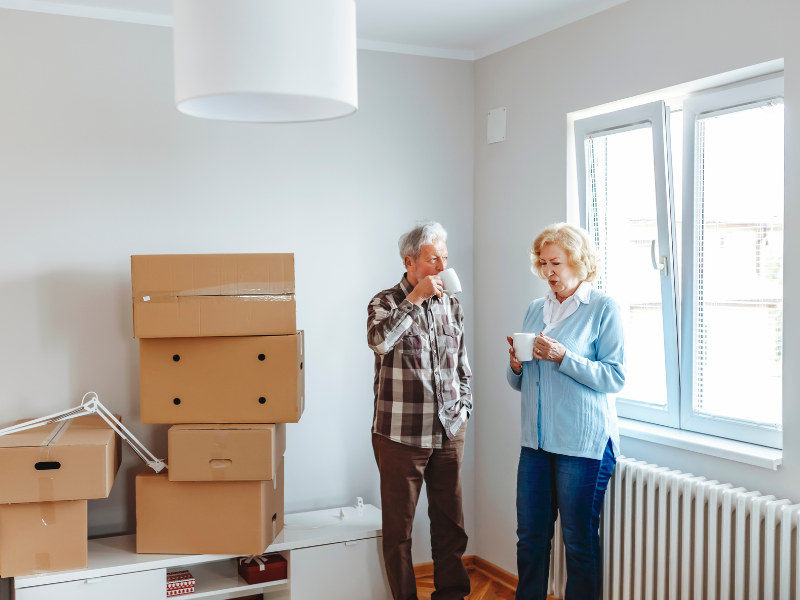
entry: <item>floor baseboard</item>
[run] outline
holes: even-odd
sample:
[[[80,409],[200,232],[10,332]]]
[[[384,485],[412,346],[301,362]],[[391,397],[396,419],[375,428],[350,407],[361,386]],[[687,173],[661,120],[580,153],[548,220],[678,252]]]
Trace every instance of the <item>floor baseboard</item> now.
[[[472,565],[486,574],[490,578],[506,586],[515,591],[518,585],[518,577],[507,571],[477,556],[472,556]]]
[[[492,563],[474,555],[462,557],[462,561],[466,567],[472,566],[481,571],[489,578],[515,591],[518,583],[518,577]],[[429,577],[433,575],[433,562],[414,565],[414,569],[415,577]]]

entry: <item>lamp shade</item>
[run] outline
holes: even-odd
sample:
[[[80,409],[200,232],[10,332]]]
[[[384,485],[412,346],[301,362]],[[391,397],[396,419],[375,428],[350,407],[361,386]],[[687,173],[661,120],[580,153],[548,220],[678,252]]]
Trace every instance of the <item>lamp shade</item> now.
[[[260,122],[295,122],[331,119],[353,114],[358,108],[357,82],[356,17],[354,0],[174,0],[174,59],[176,106],[183,113],[198,117],[231,121]]]

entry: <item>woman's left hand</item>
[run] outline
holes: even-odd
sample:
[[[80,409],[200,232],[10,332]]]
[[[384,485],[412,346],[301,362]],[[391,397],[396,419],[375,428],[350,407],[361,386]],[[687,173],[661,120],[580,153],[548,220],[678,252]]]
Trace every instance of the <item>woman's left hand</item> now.
[[[535,338],[534,358],[554,362],[560,364],[566,354],[566,348],[559,342],[542,334]]]

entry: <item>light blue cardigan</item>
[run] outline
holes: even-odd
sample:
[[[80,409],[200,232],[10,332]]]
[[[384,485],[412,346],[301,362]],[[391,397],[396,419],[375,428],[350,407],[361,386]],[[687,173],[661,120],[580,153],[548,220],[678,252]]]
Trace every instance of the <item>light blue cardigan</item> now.
[[[548,332],[547,336],[560,342],[568,349],[561,364],[537,359],[524,362],[521,375],[517,375],[508,367],[507,378],[510,385],[522,393],[522,445],[534,449],[541,448],[548,452],[600,460],[610,437],[615,457],[619,455],[619,435],[614,400],[606,395],[621,392],[625,382],[625,363],[624,338],[619,306],[610,297],[592,288],[588,301],[580,304],[576,312]],[[543,311],[544,297],[529,304],[521,332],[538,334],[544,330]]]

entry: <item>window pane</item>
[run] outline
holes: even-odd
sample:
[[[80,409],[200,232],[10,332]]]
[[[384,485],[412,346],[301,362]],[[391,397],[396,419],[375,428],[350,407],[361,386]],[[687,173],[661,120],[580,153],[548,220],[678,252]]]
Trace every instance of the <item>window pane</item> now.
[[[590,206],[589,220],[590,232],[603,260],[595,286],[615,299],[621,308],[626,336],[627,377],[625,389],[619,394],[620,398],[666,406],[667,397],[661,300],[661,276],[653,267],[651,259],[651,242],[658,239],[652,134],[650,126],[604,136],[594,136],[586,142],[588,171],[587,196]]]
[[[694,336],[695,364],[693,410],[697,414],[776,425],[781,424],[783,223],[784,181],[784,105],[776,101],[766,105],[701,119],[697,123],[698,155],[696,159]]]
[[[683,110],[677,110],[670,113],[670,129],[672,164],[673,196],[674,200],[673,204],[676,224],[675,231],[677,252],[675,264],[676,272],[676,297],[680,298],[680,288],[682,273],[682,190],[683,180],[682,176],[683,146]]]

